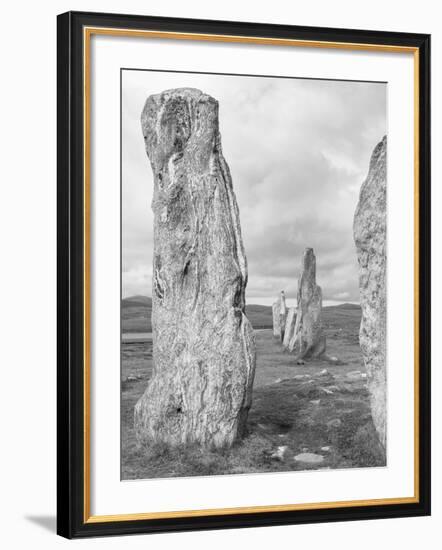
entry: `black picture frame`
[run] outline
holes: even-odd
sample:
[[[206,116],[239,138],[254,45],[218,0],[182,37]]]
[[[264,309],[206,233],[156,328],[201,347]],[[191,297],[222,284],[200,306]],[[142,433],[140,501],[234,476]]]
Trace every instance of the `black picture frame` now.
[[[430,509],[430,235],[430,35],[418,34],[217,21],[78,12],[69,12],[57,16],[57,129],[58,137],[57,254],[57,313],[58,317],[57,336],[57,456],[57,533],[68,538],[179,531],[247,527],[430,515]],[[419,303],[418,313],[419,353],[419,400],[418,497],[416,502],[343,507],[186,517],[99,521],[89,521],[85,512],[85,402],[89,397],[84,385],[85,315],[85,261],[84,124],[84,28],[88,26],[184,33],[197,33],[236,36],[353,44],[383,45],[414,48],[419,62],[418,83],[419,89],[418,124],[419,166],[418,237]]]

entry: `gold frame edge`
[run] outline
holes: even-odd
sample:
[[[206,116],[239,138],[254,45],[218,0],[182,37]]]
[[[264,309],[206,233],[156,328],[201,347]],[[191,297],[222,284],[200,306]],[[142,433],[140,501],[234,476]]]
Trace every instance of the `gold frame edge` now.
[[[284,39],[198,33],[187,33],[84,26],[83,31],[83,58],[84,150],[83,154],[84,180],[84,370],[83,382],[84,388],[84,447],[83,451],[84,467],[83,515],[85,524],[114,522],[196,517],[239,514],[326,509],[380,505],[412,504],[419,502],[419,207],[419,49],[415,47],[372,44]],[[412,53],[414,60],[414,345],[414,495],[406,497],[277,505],[156,512],[103,515],[91,515],[90,431],[90,328],[90,133],[90,39],[93,34],[102,35],[184,40],[192,40],[233,43],[247,43],[261,45],[305,47],[401,53]]]

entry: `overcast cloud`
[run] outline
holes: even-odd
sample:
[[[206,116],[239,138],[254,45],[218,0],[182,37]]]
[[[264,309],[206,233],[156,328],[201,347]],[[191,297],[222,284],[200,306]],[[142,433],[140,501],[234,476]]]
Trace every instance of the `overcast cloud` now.
[[[367,174],[371,151],[386,133],[386,84],[368,83],[148,72],[142,71],[124,71],[122,94],[122,226],[123,248],[122,256],[123,296],[138,294],[151,296],[153,237],[153,216],[150,206],[153,189],[152,172],[144,148],[140,125],[140,114],[147,96],[175,87],[196,87],[218,99],[223,152],[230,169],[239,206],[243,238],[248,261],[249,281],[247,289],[247,303],[270,304],[282,288],[291,302],[295,297],[302,253],[305,247],[313,247],[317,258],[317,282],[322,288],[324,301],[359,301],[357,263],[352,234],[352,224],[360,187]]]

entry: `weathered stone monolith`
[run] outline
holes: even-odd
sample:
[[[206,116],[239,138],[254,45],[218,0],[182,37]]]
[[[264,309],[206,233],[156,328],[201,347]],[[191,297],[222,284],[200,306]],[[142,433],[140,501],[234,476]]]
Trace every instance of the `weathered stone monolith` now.
[[[283,343],[284,348],[288,348],[291,340],[293,336],[296,324],[296,307],[288,308]]]
[[[387,140],[386,135],[381,142],[375,147],[370,162],[368,176],[362,185],[354,219],[354,235],[359,265],[359,284],[362,315],[359,338],[367,373],[367,383],[370,396],[372,416],[381,444],[386,448],[386,261],[386,178]]]
[[[297,313],[294,331],[288,347],[289,351],[294,353],[297,358],[302,358],[317,357],[325,352],[326,344],[326,339],[322,325],[322,292],[320,287],[316,283],[316,259],[312,248],[306,248],[303,256],[301,276],[298,281],[297,306]]]
[[[282,342],[284,338],[285,329],[287,313],[287,309],[285,295],[284,290],[282,290],[279,296],[277,301],[273,303],[272,307],[273,323],[273,335],[277,338]]]
[[[153,375],[144,394],[135,405],[135,431],[139,442],[157,441],[172,445],[196,443],[206,447],[228,447],[244,433],[248,413],[251,403],[255,364],[255,345],[252,327],[245,315],[245,291],[247,280],[247,266],[241,234],[239,212],[229,169],[222,153],[218,119],[218,101],[196,89],[172,89],[147,98],[141,117],[142,131],[154,178],[154,193],[152,203],[154,215],[154,241],[152,315],[153,339]]]

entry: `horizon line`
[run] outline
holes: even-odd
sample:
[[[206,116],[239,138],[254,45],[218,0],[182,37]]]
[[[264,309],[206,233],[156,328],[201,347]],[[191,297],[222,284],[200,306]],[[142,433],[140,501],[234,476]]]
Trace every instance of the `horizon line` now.
[[[273,302],[268,303],[271,300],[276,301],[277,298],[265,297],[253,297],[246,301],[246,307],[252,305],[258,305],[262,306],[271,307]],[[360,301],[350,300],[323,299],[323,307],[327,307],[335,305],[342,305],[347,304],[356,305],[360,306]],[[121,300],[124,300],[134,298],[139,298],[152,299],[152,297],[147,295],[141,294],[130,294],[132,295],[121,296]],[[286,303],[289,302],[289,303],[296,302],[296,298],[291,298],[286,296]]]

